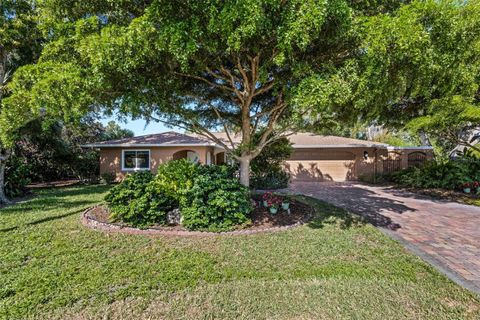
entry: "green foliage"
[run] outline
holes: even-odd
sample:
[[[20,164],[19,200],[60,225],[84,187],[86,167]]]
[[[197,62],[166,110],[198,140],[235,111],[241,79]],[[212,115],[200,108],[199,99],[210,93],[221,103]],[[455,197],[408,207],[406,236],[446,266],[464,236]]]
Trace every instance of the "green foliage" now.
[[[122,128],[119,124],[114,121],[109,121],[107,125],[105,127],[105,131],[102,140],[115,140],[125,138],[132,137],[134,136],[134,132],[128,129]]]
[[[152,192],[149,184],[154,178],[153,174],[149,171],[140,171],[129,175],[119,184],[113,187],[107,195],[105,199],[108,204],[111,211],[111,220],[119,220],[137,226],[143,226],[156,223],[163,223],[166,213],[170,208],[167,203],[162,202],[164,198],[159,198],[155,203],[151,203],[147,191]]]
[[[390,179],[394,182],[406,187],[423,188],[457,189],[463,184],[467,182],[480,181],[480,160],[472,158],[462,158],[464,159],[450,160],[443,162],[430,162],[421,167],[414,167],[398,172],[391,174]]]
[[[238,182],[233,176],[232,169],[226,166],[201,166],[185,159],[171,161],[160,166],[157,175],[153,176],[150,172],[138,172],[127,176],[124,181],[112,188],[105,199],[109,206],[112,213],[110,218],[141,227],[156,224],[166,224],[166,214],[173,209],[179,208],[182,216],[182,225],[188,229],[195,230],[225,231],[248,222],[248,215],[252,209],[249,200],[249,191]]]
[[[193,182],[193,186],[185,193],[185,197],[181,202],[182,223],[186,228],[191,230],[222,231],[228,231],[238,226],[249,222],[249,215],[252,210],[250,199],[249,189],[241,185],[237,179],[232,178],[230,169],[225,166],[206,166],[200,168],[200,174],[196,176]]]
[[[274,170],[276,171],[267,172],[261,175],[254,175],[251,179],[251,187],[256,189],[265,190],[273,190],[278,189],[287,188],[290,180],[289,174],[282,170]]]
[[[101,174],[101,178],[102,182],[106,184],[106,185],[110,185],[114,183],[116,178],[116,174],[113,172],[105,172]]]
[[[187,318],[206,319],[371,319],[478,319],[480,315],[480,302],[477,296],[451,281],[370,224],[357,223],[350,213],[315,199],[299,196],[294,199],[316,207],[311,224],[281,232],[250,236],[190,237],[177,238],[153,237],[97,232],[79,225],[79,214],[87,208],[100,203],[109,187],[101,185],[79,186],[36,190],[36,196],[17,204],[0,209],[0,254],[1,260],[0,319],[183,319]]]
[[[252,160],[251,165],[251,187],[258,189],[274,189],[287,188],[290,176],[282,169],[282,163],[289,158],[293,151],[291,144],[287,138],[281,138],[266,146],[257,157]]]
[[[18,197],[24,195],[27,191],[26,185],[28,185],[31,181],[29,178],[29,174],[31,169],[24,159],[16,155],[12,155],[8,160],[6,164],[5,173],[5,193],[7,197],[12,198]]]

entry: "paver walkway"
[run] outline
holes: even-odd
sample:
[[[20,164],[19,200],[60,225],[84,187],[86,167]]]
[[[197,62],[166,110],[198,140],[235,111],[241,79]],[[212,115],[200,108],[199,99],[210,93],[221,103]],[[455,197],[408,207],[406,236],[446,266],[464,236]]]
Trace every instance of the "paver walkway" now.
[[[367,218],[370,222],[379,227],[386,233],[402,242],[405,246],[435,266],[453,280],[467,288],[480,294],[480,207],[470,206],[457,203],[434,199],[409,192],[389,187],[372,186],[354,183],[336,183],[298,182],[292,184],[287,191],[312,196],[359,214]]]

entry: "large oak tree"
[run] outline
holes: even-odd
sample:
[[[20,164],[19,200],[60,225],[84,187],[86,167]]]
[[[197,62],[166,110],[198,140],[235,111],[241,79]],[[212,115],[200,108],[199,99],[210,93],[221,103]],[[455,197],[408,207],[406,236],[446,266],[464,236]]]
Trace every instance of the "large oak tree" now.
[[[39,64],[21,69],[11,87],[14,94],[8,101],[11,112],[4,112],[0,118],[4,125],[0,130],[4,140],[8,140],[8,133],[44,109],[51,114],[72,118],[92,110],[121,113],[184,128],[204,136],[222,146],[240,163],[242,184],[249,185],[249,163],[266,145],[298,129],[326,125],[330,121],[356,120],[361,116],[373,119],[397,119],[403,125],[410,119],[429,112],[433,98],[459,94],[471,99],[478,88],[478,78],[465,71],[470,66],[477,66],[475,57],[465,53],[469,45],[478,43],[478,1],[417,1],[407,5],[402,1],[292,0],[249,0],[239,1],[209,0],[175,1],[169,0],[109,2],[99,1],[86,1],[76,5],[51,0],[42,2],[40,9],[48,19],[50,43],[45,47]],[[461,63],[465,77],[449,77],[454,62]],[[227,131],[227,138],[221,141],[212,133],[218,130]],[[234,134],[240,135],[241,144],[232,143]],[[442,28],[449,26],[449,33],[442,33]],[[467,82],[470,90],[461,90]],[[260,139],[252,139],[259,132]],[[470,25],[458,22],[469,21]]]

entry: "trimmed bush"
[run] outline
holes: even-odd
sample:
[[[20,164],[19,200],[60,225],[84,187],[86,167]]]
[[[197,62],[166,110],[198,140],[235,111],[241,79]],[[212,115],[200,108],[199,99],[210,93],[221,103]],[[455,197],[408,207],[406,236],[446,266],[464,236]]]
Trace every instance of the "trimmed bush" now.
[[[253,208],[251,206],[248,188],[241,185],[237,179],[232,178],[232,173],[231,169],[225,166],[201,167],[201,173],[194,180],[192,188],[187,191],[181,205],[181,209],[183,221],[182,223],[185,228],[192,230],[219,231],[228,231],[240,225],[250,222],[249,215]]]
[[[237,179],[233,177],[233,169],[226,166],[201,166],[184,159],[176,161],[172,161],[160,166],[157,175],[153,176],[150,172],[140,172],[127,176],[123,182],[112,188],[105,199],[111,211],[111,219],[115,221],[122,221],[132,225],[141,227],[156,224],[166,224],[166,217],[168,212],[179,207],[182,217],[182,223],[187,229],[196,230],[225,231],[249,221],[248,215],[252,209],[249,199],[249,190],[241,185]]]
[[[162,193],[154,188],[151,183],[154,177],[150,171],[141,171],[129,175],[119,184],[112,188],[105,198],[111,212],[111,219],[114,221],[121,221],[136,226],[145,226],[157,223],[164,223],[166,212],[170,211],[173,207],[171,199],[164,197]]]

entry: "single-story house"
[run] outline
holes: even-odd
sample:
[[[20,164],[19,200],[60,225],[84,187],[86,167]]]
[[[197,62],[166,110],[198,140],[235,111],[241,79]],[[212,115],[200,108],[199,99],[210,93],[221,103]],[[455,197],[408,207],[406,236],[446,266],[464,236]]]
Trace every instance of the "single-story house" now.
[[[308,133],[297,133],[288,137],[295,151],[290,158],[285,161],[284,168],[291,176],[292,180],[303,181],[346,181],[357,180],[363,176],[371,176],[375,173],[391,172],[412,166],[416,166],[433,157],[432,147],[395,147],[382,143],[335,136],[327,136]],[[116,175],[117,180],[121,180],[128,173],[140,170],[150,170],[155,172],[160,164],[173,160],[188,158],[195,162],[206,164],[221,164],[226,163],[228,158],[224,148],[200,136],[173,132],[162,133],[95,143],[85,146],[100,149],[100,174],[110,172]],[[217,137],[226,141],[226,134],[217,132]]]

